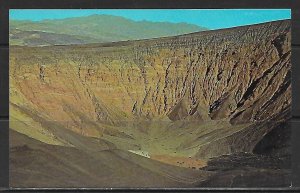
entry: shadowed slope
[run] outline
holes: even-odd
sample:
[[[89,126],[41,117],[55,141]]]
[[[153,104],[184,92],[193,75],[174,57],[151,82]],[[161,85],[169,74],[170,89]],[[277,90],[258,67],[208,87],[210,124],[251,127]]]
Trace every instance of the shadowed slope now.
[[[10,179],[12,187],[87,187],[179,187],[192,186],[198,183],[207,177],[211,172],[198,172],[187,169],[184,169],[167,165],[120,150],[104,150],[96,152],[92,152],[87,149],[82,150],[72,147],[64,147],[44,144],[11,130],[10,133],[10,173],[11,171]]]

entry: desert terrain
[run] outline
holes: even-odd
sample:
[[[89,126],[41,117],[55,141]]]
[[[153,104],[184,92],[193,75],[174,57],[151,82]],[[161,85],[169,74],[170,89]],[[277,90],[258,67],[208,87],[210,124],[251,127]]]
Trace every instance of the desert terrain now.
[[[291,107],[291,29],[289,19],[268,23],[218,30],[204,31],[169,37],[94,44],[36,46],[10,46],[10,182],[12,187],[87,187],[94,188],[119,187],[123,188],[134,187],[166,188],[177,187],[281,187],[290,185],[290,127],[289,123]]]

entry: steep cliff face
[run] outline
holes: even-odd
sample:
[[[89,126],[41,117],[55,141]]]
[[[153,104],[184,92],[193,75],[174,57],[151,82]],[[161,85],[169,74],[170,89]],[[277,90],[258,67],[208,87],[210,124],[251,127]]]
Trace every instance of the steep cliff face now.
[[[158,154],[166,151],[149,149],[149,145],[154,139],[172,150],[186,155],[210,157],[237,151],[251,151],[262,137],[280,122],[288,120],[291,101],[291,34],[289,21],[280,21],[222,30],[202,32],[173,37],[148,40],[74,46],[55,46],[34,48],[22,47],[10,47],[10,88],[11,119],[16,122],[11,127],[18,131],[17,123],[26,121],[45,127],[41,122],[57,122],[65,128],[85,136],[100,138],[110,136],[129,141],[131,147],[147,148],[151,153]],[[49,137],[57,143],[69,144],[63,138]],[[46,132],[50,132],[49,136],[56,135],[47,127]],[[124,144],[117,141],[109,137],[110,142]],[[141,136],[146,137],[145,141],[139,141]],[[27,135],[35,136],[28,131]],[[268,125],[263,122],[273,122]],[[250,138],[244,140],[245,135]],[[222,148],[218,148],[221,143]]]

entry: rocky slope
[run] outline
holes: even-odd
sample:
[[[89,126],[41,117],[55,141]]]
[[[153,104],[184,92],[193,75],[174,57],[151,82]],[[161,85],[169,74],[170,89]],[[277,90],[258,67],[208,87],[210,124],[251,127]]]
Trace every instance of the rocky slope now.
[[[77,148],[78,144],[73,138],[60,130],[68,131],[89,138],[104,139],[117,149],[126,150],[144,150],[154,157],[166,155],[173,157],[188,157],[205,160],[222,155],[243,152],[256,153],[265,149],[265,136],[275,128],[281,127],[290,117],[291,94],[291,41],[290,21],[287,20],[214,31],[201,32],[179,36],[147,40],[72,46],[54,46],[35,48],[12,46],[10,50],[10,116],[12,129],[45,143]]]

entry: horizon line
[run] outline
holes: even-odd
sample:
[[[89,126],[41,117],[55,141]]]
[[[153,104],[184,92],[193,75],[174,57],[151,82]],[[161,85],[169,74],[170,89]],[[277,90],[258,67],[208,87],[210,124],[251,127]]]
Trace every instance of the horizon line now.
[[[291,19],[291,9],[161,9],[163,10],[155,9],[97,9],[93,10],[89,9],[48,9],[44,10],[38,9],[9,9],[9,21],[28,21],[32,22],[57,21],[67,19],[80,18],[84,18],[92,16],[107,16],[118,17],[137,22],[143,22],[141,21],[156,23],[188,24],[209,29],[222,29],[232,27],[248,25],[287,19]]]

